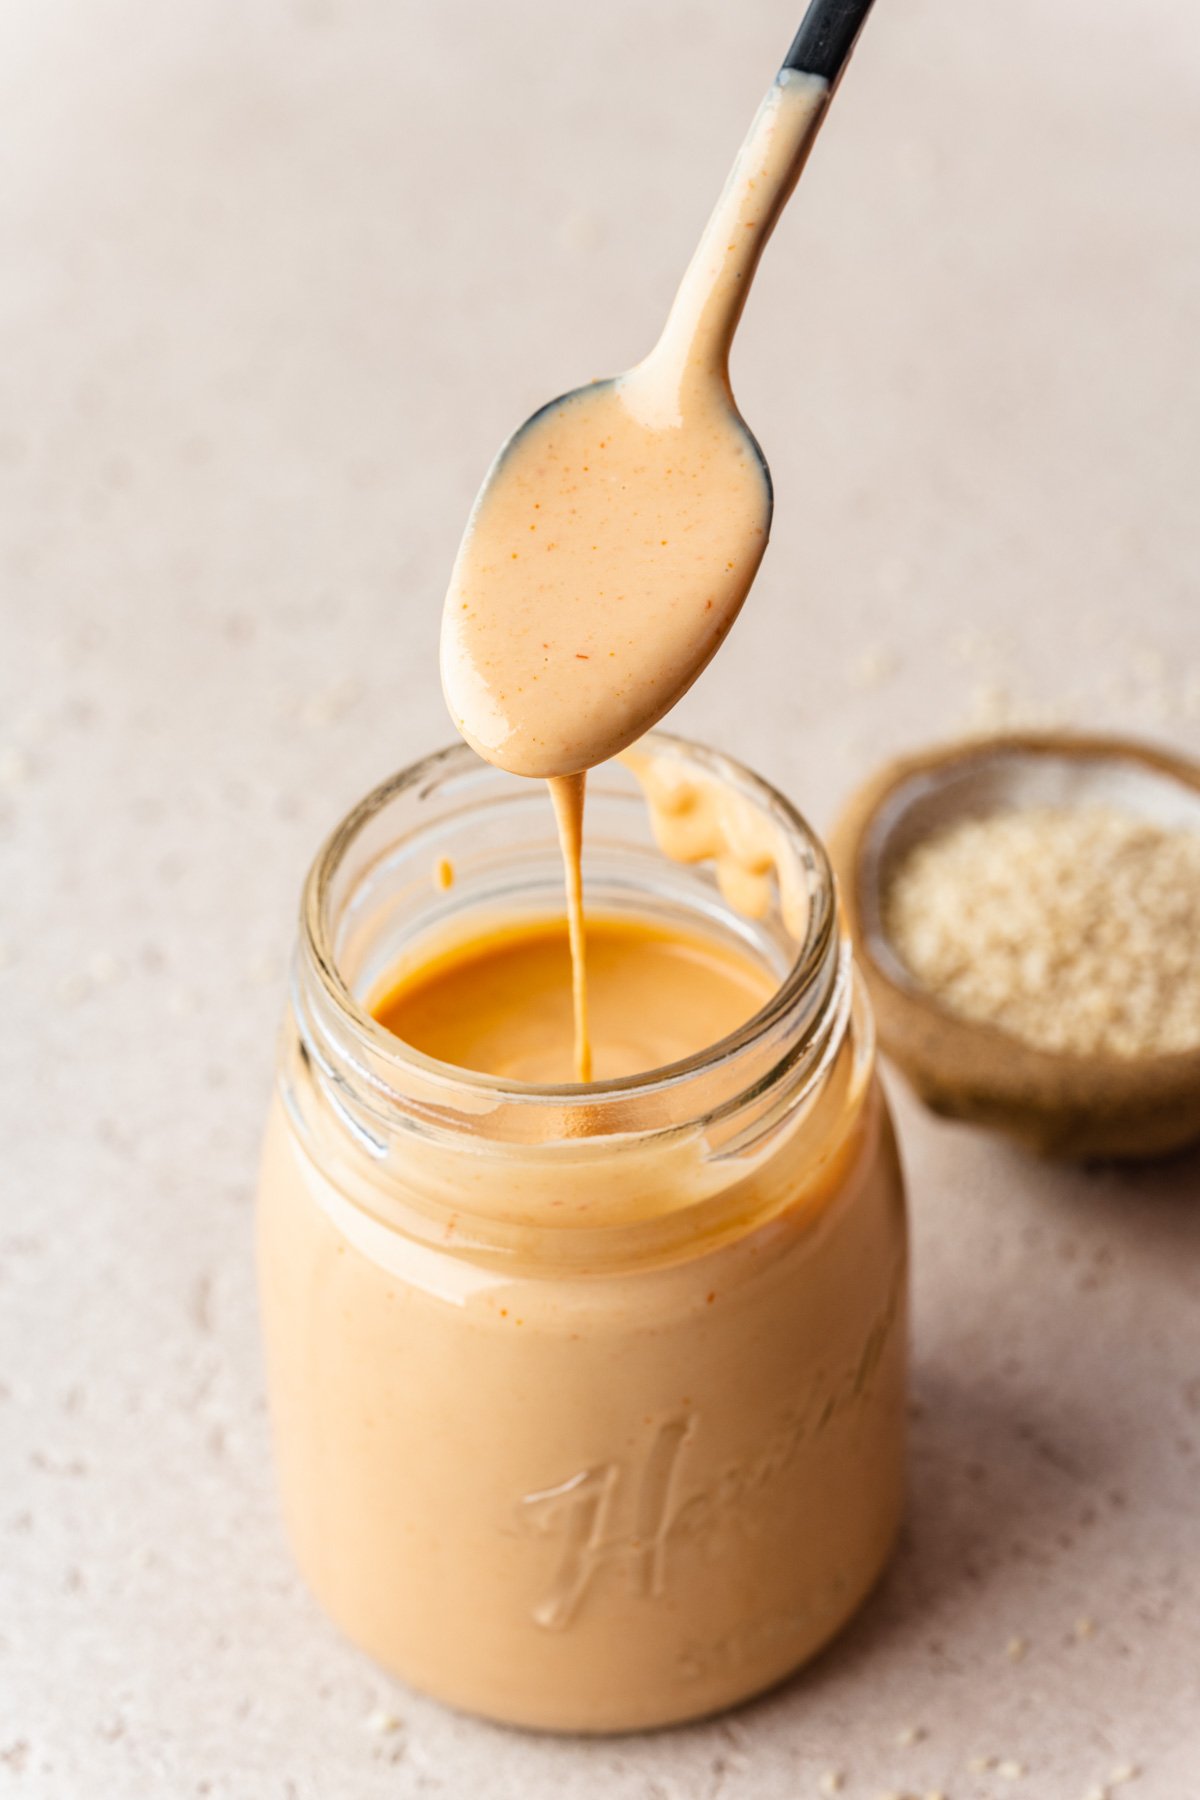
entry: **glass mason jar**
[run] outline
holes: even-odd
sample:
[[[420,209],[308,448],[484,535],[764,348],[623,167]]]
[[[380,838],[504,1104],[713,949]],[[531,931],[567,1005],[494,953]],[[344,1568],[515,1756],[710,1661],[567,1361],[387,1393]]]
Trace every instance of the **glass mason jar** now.
[[[778,832],[804,893],[802,928],[766,881],[761,917],[747,918],[725,898],[713,864],[672,861],[658,849],[639,782],[618,763],[589,778],[584,870],[589,911],[704,932],[759,959],[780,983],[756,1017],[714,1047],[663,1070],[585,1087],[518,1084],[441,1064],[409,1048],[374,1021],[367,1004],[398,967],[420,965],[423,944],[457,925],[562,915],[562,867],[545,785],[506,776],[458,745],[377,788],[333,833],[309,874],[261,1179],[258,1250],[269,1386],[285,1516],[302,1571],[336,1622],[387,1669],[452,1705],[511,1723],[559,1730],[614,1731],[661,1725],[723,1708],[777,1681],[813,1654],[854,1612],[880,1574],[898,1527],[903,1491],[907,1282],[904,1197],[893,1133],[875,1073],[872,1028],[821,845],[786,801],[741,766],[662,733],[650,742],[683,778],[716,779]]]

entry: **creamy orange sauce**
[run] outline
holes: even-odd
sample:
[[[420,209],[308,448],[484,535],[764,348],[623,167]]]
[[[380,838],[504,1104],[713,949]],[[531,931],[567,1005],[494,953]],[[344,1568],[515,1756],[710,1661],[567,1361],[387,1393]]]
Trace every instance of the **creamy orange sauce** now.
[[[728,783],[700,770],[686,759],[669,751],[639,746],[624,753],[621,760],[636,777],[644,795],[658,846],[671,861],[686,863],[713,862],[721,892],[735,912],[751,920],[765,917],[777,895],[784,926],[795,944],[803,942],[807,928],[809,908],[807,876],[781,825]]]
[[[551,1085],[573,1080],[574,1031],[570,945],[563,920],[499,927],[435,954],[373,1003],[375,1018],[415,1049],[451,1065],[520,1081]],[[587,932],[591,1033],[596,1079],[618,1079],[680,1061],[716,1043],[752,1017],[777,985],[762,965],[717,939],[662,929],[642,921],[602,918],[589,921]]]

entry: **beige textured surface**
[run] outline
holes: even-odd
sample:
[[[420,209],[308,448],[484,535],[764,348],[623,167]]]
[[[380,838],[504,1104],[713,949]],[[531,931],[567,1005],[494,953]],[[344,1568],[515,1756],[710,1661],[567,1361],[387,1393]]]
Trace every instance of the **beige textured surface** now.
[[[1079,1800],[1123,1763],[1139,1764],[1138,1800],[1192,1800],[1200,1780],[1200,1167],[1058,1173],[900,1104],[917,1239],[912,1522],[892,1577],[858,1626],[808,1677],[735,1719],[653,1740],[591,1745],[525,1739],[455,1719],[388,1685],[339,1642],[300,1589],[278,1535],[267,1459],[250,1260],[250,1195],[297,884],[319,836],[366,785],[448,735],[434,674],[439,598],[475,482],[502,432],[551,392],[633,360],[651,339],[714,190],[795,21],[780,5],[388,5],[382,0],[13,0],[0,17],[5,156],[0,274],[0,942],[0,1120],[6,1146],[0,1236],[0,1796],[407,1800],[420,1794],[574,1800],[801,1800],[839,1768],[850,1800],[896,1791]],[[761,276],[736,363],[740,396],[777,477],[777,534],[746,616],[679,720],[777,777],[820,822],[881,753],[1018,707],[1200,744],[1195,482],[1200,450],[1200,23],[1186,0],[884,1]],[[1029,1772],[971,1771],[987,1756]]]

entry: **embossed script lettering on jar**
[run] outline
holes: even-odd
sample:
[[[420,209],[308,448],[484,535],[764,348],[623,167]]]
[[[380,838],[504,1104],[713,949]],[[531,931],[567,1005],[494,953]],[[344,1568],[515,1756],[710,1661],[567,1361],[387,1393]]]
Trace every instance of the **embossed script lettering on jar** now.
[[[715,1560],[728,1552],[728,1537],[753,1536],[763,1529],[762,1513],[748,1501],[772,1500],[772,1490],[791,1467],[803,1446],[864,1397],[904,1303],[899,1270],[880,1313],[871,1327],[856,1365],[834,1381],[820,1368],[804,1400],[790,1405],[749,1458],[724,1465],[714,1485],[689,1488],[686,1448],[704,1429],[699,1413],[677,1414],[648,1427],[647,1436],[632,1457],[595,1464],[550,1487],[524,1495],[518,1505],[523,1521],[534,1533],[557,1540],[561,1556],[550,1586],[531,1611],[534,1622],[550,1630],[568,1627],[601,1570],[623,1571],[630,1593],[653,1600],[667,1592],[671,1547],[687,1542]]]

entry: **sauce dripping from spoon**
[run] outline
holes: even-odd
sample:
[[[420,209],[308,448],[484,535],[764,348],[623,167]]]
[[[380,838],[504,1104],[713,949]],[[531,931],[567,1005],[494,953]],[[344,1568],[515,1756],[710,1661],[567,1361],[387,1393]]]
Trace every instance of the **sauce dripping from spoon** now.
[[[537,412],[501,449],[475,502],[452,574],[443,614],[440,660],[444,693],[460,732],[482,757],[512,773],[549,780],[565,863],[575,1008],[577,1079],[590,1080],[580,854],[586,771],[631,746],[657,722],[697,679],[735,620],[764,555],[771,523],[772,487],[765,459],[734,403],[728,368],[731,343],[763,248],[799,177],[833,91],[825,77],[784,67],[764,98],[676,296],[661,337],[649,356],[627,373],[571,392]]]

